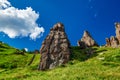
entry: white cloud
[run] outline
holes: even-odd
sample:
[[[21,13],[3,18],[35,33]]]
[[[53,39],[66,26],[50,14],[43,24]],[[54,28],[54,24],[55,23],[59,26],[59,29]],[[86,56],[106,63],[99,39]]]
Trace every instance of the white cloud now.
[[[0,0],[0,9],[6,8],[11,6],[10,2],[9,2],[6,0]]]
[[[6,0],[0,0],[0,32],[2,32],[6,34],[11,38],[20,37],[26,37],[28,36],[33,40],[37,39],[35,38],[40,38],[40,36],[44,33],[44,29],[43,27],[39,27],[37,23],[36,24],[36,20],[39,18],[39,14],[34,11],[31,7],[26,7],[26,9],[19,9],[14,7]]]
[[[28,52],[28,48],[24,48],[25,51]]]

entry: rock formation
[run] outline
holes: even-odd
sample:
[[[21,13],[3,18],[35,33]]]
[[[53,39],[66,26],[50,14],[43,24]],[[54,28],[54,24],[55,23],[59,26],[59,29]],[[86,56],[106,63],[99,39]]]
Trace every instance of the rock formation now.
[[[111,39],[107,38],[106,39],[106,46],[109,47],[117,48],[119,45],[118,39],[116,37],[112,36],[109,38]]]
[[[107,38],[106,39],[106,45],[107,47],[111,47],[115,48],[119,47],[120,43],[120,23],[115,23],[116,33],[116,37],[112,36],[109,38],[111,39]]]
[[[110,47],[111,45],[110,39],[108,38],[106,38],[106,46]]]
[[[115,23],[116,33],[116,38],[118,39],[119,45],[120,43],[120,23]]]
[[[57,25],[56,23],[52,29],[51,29],[49,34],[43,42],[40,50],[41,56],[40,62],[38,70],[43,70],[55,68],[55,67],[66,63],[69,61],[70,53],[71,55],[70,50],[70,43],[68,39],[64,29],[64,25],[61,23],[57,23]]]
[[[113,36],[110,37],[111,47],[116,48],[114,47],[118,47],[118,43],[119,45],[117,38]]]
[[[81,40],[78,41],[78,46],[82,47],[80,48],[85,48],[94,46],[98,46],[98,45],[94,39],[92,37],[88,31],[84,31],[83,38],[82,36]]]

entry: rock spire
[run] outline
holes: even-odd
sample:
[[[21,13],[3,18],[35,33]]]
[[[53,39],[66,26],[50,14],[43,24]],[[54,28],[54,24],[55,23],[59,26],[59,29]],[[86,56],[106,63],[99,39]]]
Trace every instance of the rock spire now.
[[[65,32],[64,25],[62,23],[58,23],[54,25],[53,28],[50,29],[50,32],[43,42],[40,50],[41,56],[39,67],[38,69],[41,70],[52,69],[56,67],[57,66],[67,63],[69,61],[70,55],[71,54],[70,51],[70,43]]]
[[[84,31],[83,38],[82,36],[81,40],[78,41],[78,46],[82,47],[80,48],[85,48],[94,46],[98,46],[98,45],[94,39],[92,37],[88,31]]]

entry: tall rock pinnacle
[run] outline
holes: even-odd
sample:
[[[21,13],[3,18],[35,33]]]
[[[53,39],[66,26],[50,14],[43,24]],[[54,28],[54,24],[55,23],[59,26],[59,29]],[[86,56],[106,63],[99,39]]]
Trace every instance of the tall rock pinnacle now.
[[[43,70],[55,68],[55,67],[66,63],[69,61],[70,53],[71,55],[70,50],[70,43],[68,39],[64,29],[64,25],[62,23],[59,23],[55,24],[51,30],[50,31],[50,32],[46,38],[43,42],[40,50],[41,56],[40,62],[38,70]]]
[[[120,23],[115,23],[116,33],[116,39],[117,37],[119,44],[120,42]]]
[[[80,46],[82,48],[90,47],[94,46],[98,46],[98,45],[92,37],[88,31],[84,31],[83,38],[82,36],[81,40],[78,41],[78,46]]]

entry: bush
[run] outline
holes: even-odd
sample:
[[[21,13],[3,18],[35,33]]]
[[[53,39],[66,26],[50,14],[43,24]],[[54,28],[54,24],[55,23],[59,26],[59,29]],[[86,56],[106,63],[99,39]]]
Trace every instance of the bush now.
[[[0,64],[0,68],[8,69],[12,69],[17,68],[17,64],[15,63],[3,62],[5,63]]]

